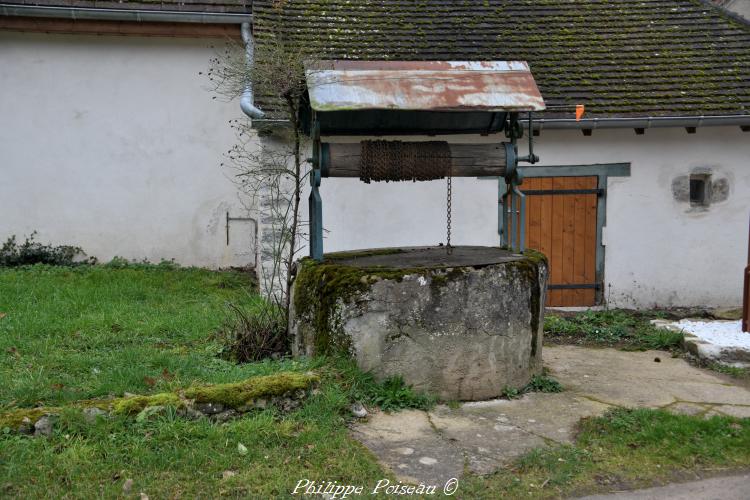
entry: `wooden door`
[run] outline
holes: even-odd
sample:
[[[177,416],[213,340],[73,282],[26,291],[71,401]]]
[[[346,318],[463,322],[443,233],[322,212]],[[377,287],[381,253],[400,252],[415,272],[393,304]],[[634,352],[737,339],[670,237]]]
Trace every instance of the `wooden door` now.
[[[520,188],[526,195],[526,245],[540,251],[549,258],[550,274],[547,306],[594,306],[597,301],[596,260],[598,181],[597,177],[554,177],[550,178],[526,178]]]

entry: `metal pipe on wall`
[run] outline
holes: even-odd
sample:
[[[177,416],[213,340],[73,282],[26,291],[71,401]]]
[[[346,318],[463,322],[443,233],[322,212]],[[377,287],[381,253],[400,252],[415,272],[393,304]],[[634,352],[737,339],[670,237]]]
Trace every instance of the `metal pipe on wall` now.
[[[245,86],[240,101],[240,107],[245,114],[252,119],[259,119],[265,116],[264,112],[255,106],[254,101],[254,96],[252,80],[252,73],[254,65],[254,40],[250,23],[246,22],[241,24],[241,33],[243,41],[245,45],[246,65],[247,74],[246,75]]]

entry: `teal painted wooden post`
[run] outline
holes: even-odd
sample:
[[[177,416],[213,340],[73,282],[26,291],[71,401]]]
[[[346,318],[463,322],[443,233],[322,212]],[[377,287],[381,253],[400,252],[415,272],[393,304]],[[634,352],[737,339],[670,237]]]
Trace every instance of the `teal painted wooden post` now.
[[[321,169],[322,165],[320,135],[320,125],[314,120],[312,128],[313,150],[312,164],[314,169],[310,172],[311,192],[309,198],[310,256],[317,261],[322,261],[324,253],[323,246],[323,230],[322,199],[320,195],[319,189],[321,182]]]
[[[498,182],[498,232],[501,246],[506,246],[507,244],[505,233],[505,215],[506,211],[505,200],[505,190],[506,186],[503,178],[497,178]]]
[[[518,208],[518,217],[519,233],[520,233],[515,250],[521,253],[525,252],[526,227],[525,229],[526,211],[526,196],[519,190],[517,185],[513,185],[513,191],[518,200],[517,202]]]
[[[507,190],[502,199],[503,215],[499,224],[500,228],[501,246],[506,246],[510,249],[517,252],[521,252],[525,251],[525,242],[526,234],[525,223],[526,215],[525,217],[526,204],[525,195],[518,189],[517,185],[509,184],[505,186]]]
[[[320,168],[314,168],[310,175],[312,189],[309,199],[310,233],[310,256],[317,261],[323,261],[323,233],[322,200],[319,192],[319,188],[321,180]]]
[[[512,189],[510,187],[508,197],[510,210],[509,211],[510,224],[509,225],[509,245],[511,250],[515,250],[517,246],[518,227],[517,226],[517,201]]]

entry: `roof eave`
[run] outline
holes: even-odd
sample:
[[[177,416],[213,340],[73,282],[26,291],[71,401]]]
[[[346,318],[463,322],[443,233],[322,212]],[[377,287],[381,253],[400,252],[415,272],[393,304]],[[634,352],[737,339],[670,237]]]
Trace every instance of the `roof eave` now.
[[[589,118],[578,121],[574,119],[552,119],[534,118],[535,129],[607,129],[640,128],[676,128],[716,126],[733,126],[750,127],[750,115],[703,115],[701,116],[673,116],[602,118]],[[290,124],[289,120],[266,118],[266,119],[253,120],[253,128],[280,127],[288,127]],[[525,127],[527,122],[523,119],[522,123]]]
[[[750,126],[750,114],[744,115],[710,115],[688,116],[661,116],[585,118],[578,121],[574,119],[538,118],[534,120],[540,129],[591,129],[614,128],[657,128],[680,127],[725,126]]]
[[[162,10],[134,9],[91,8],[87,7],[37,6],[0,3],[0,15],[7,16],[58,18],[78,20],[97,20],[143,22],[176,22],[206,24],[239,24],[252,22],[252,15],[243,13],[227,13],[176,11]]]

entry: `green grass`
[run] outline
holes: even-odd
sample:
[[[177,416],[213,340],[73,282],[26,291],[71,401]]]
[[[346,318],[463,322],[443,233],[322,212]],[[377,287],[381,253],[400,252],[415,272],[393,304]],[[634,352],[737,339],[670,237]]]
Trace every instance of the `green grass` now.
[[[0,410],[5,405],[29,406],[37,403],[52,404],[129,392],[157,392],[195,382],[228,382],[271,371],[269,364],[238,366],[214,356],[221,348],[210,336],[226,318],[226,303],[230,301],[252,309],[259,298],[247,291],[248,278],[237,272],[212,272],[195,268],[176,269],[172,266],[124,266],[119,268],[102,266],[56,267],[40,265],[24,268],[0,269],[0,312],[7,314],[0,322],[0,397]]]
[[[285,417],[280,417],[270,410],[222,425],[211,424],[207,420],[185,421],[171,413],[151,421],[120,417],[100,421],[93,426],[84,424],[78,414],[66,414],[50,439],[42,439],[11,435],[0,438],[0,485],[2,495],[30,498],[63,496],[85,498],[95,496],[114,497],[121,493],[124,482],[132,478],[134,494],[143,491],[152,498],[197,497],[209,498],[224,494],[239,497],[265,498],[287,495],[299,478],[314,477],[368,484],[375,478],[387,477],[368,452],[349,438],[341,416],[349,396],[335,384],[330,384],[301,410]],[[221,476],[226,471],[236,472],[236,476],[225,480]],[[248,450],[244,455],[237,449],[240,443]]]
[[[355,398],[363,402],[372,406],[376,406],[385,411],[392,411],[407,408],[414,408],[427,410],[432,408],[436,402],[436,398],[426,394],[416,393],[411,387],[406,385],[402,377],[398,376],[394,376],[385,380],[380,384],[376,383],[370,376],[365,376],[368,378],[361,379],[359,386],[354,389],[353,394]]]
[[[709,419],[683,415],[675,415],[664,411],[645,409],[634,410],[615,409],[601,417],[584,419],[575,444],[535,450],[518,460],[513,467],[490,476],[471,478],[463,483],[461,492],[468,498],[496,498],[496,492],[503,491],[503,498],[556,498],[570,494],[641,487],[683,476],[689,471],[709,471],[741,469],[750,466],[750,420],[716,416]]]
[[[546,374],[534,375],[529,383],[522,389],[526,392],[532,392],[555,393],[562,392],[563,388],[558,381]]]
[[[709,364],[708,368],[714,371],[727,375],[736,379],[741,380],[750,381],[750,368],[740,367],[719,363],[714,362]]]
[[[585,345],[597,345],[619,347],[634,349],[654,349],[669,350],[677,348],[681,345],[683,337],[682,333],[659,329],[650,324],[649,320],[654,318],[658,314],[621,310],[606,310],[604,311],[587,311],[573,315],[562,315],[546,314],[544,324],[545,340],[552,343],[575,343]]]
[[[501,396],[507,399],[515,399],[529,392],[558,393],[563,391],[562,385],[556,380],[548,375],[545,368],[545,373],[538,375],[534,375],[528,384],[520,389],[509,386],[505,386],[502,390]]]
[[[416,393],[396,377],[378,385],[371,375],[360,372],[351,360],[328,358],[269,361],[239,365],[217,358],[222,347],[213,333],[226,321],[227,301],[251,311],[260,305],[258,297],[248,290],[249,281],[240,273],[175,268],[168,265],[124,265],[120,262],[113,266],[81,266],[72,268],[41,266],[0,270],[0,366],[0,411],[39,405],[63,407],[51,438],[33,438],[0,430],[0,497],[58,497],[81,498],[122,496],[126,480],[133,480],[128,497],[144,492],[152,498],[226,496],[252,498],[288,497],[297,481],[304,478],[372,486],[383,478],[392,478],[363,447],[348,437],[349,407],[354,400],[388,409],[432,407],[434,398]],[[717,416],[708,420],[647,410],[617,410],[603,417],[584,421],[576,445],[535,450],[511,467],[491,476],[462,478],[457,498],[547,498],[574,492],[614,489],[664,480],[681,471],[750,466],[750,421]],[[153,395],[208,383],[230,383],[283,371],[300,373],[314,371],[321,377],[320,390],[297,411],[282,415],[272,407],[224,424],[179,419],[173,409],[141,419],[122,414],[88,424],[72,402],[131,393]],[[541,376],[534,379],[527,390],[554,392],[561,388],[554,380]]]
[[[297,480],[310,477],[349,483],[373,484],[390,475],[383,471],[370,453],[348,437],[347,421],[352,400],[391,408],[432,406],[432,398],[415,393],[397,379],[378,385],[371,375],[361,373],[350,360],[328,359],[266,361],[240,365],[218,358],[222,348],[214,334],[228,319],[226,304],[230,302],[251,311],[262,306],[259,298],[249,290],[249,278],[237,272],[218,272],[167,265],[128,264],[119,261],[106,266],[0,268],[0,345],[0,411],[44,405],[64,408],[51,438],[31,438],[0,429],[0,496],[57,497],[118,496],[126,479],[133,479],[131,494],[147,493],[151,498],[235,496],[263,498],[289,494]],[[284,371],[303,373],[314,369],[322,377],[321,388],[300,410],[283,416],[270,409],[221,425],[177,418],[173,410],[143,420],[122,414],[87,425],[73,402],[128,393],[152,395],[208,383],[229,383]],[[224,471],[237,473],[223,480]]]

